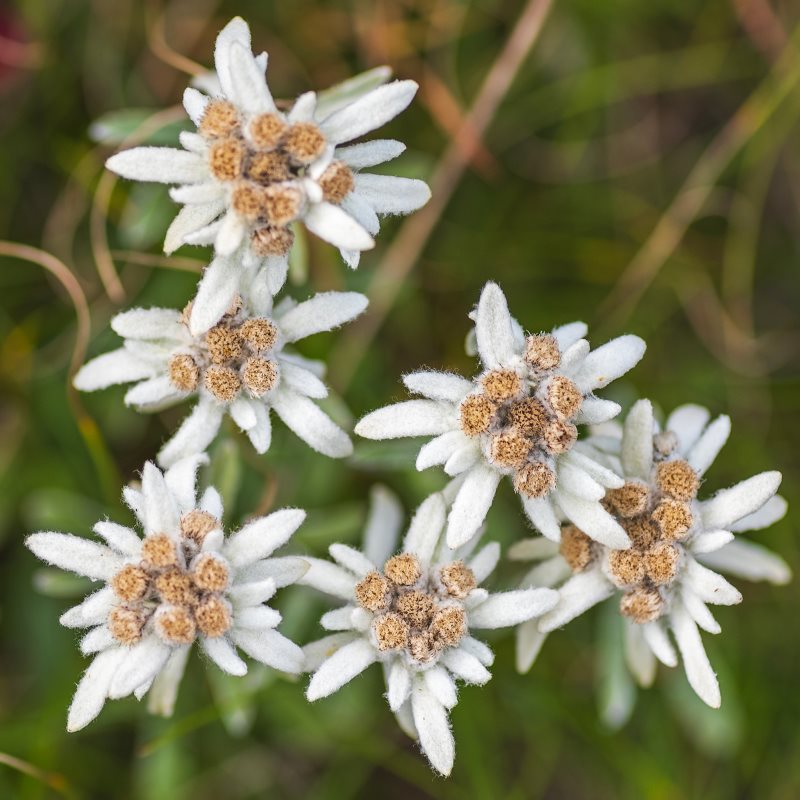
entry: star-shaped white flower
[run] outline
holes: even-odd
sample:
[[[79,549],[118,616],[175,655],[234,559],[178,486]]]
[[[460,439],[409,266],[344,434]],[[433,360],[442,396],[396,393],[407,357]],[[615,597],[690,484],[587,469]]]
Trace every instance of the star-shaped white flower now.
[[[395,159],[406,147],[395,140],[379,140],[344,146],[388,122],[409,106],[418,85],[409,80],[380,85],[388,78],[388,70],[377,70],[346,83],[319,101],[314,91],[301,95],[287,112],[277,108],[265,80],[266,52],[254,58],[248,25],[237,16],[220,33],[214,50],[218,90],[210,97],[191,87],[184,93],[184,105],[198,132],[179,135],[183,150],[161,147],[137,147],[111,156],[107,167],[125,178],[172,184],[171,197],[183,206],[167,232],[164,248],[168,254],[184,243],[215,246],[215,257],[205,272],[190,324],[194,333],[201,333],[217,321],[205,306],[216,296],[218,309],[227,307],[244,280],[264,266],[262,275],[273,295],[283,286],[294,236],[291,225],[298,223],[340,249],[347,264],[357,267],[360,251],[372,248],[379,228],[379,215],[410,213],[425,204],[431,195],[426,184],[420,180],[372,174],[361,170]],[[213,88],[213,81],[204,81],[205,88]]]
[[[237,532],[225,537],[222,526],[222,500],[215,489],[207,488],[198,502],[194,488],[197,467],[208,460],[204,454],[179,461],[163,474],[149,461],[143,468],[141,489],[125,488],[124,497],[139,521],[145,538],[130,528],[106,520],[96,523],[94,531],[106,544],[63,533],[46,532],[30,535],[25,543],[40,558],[53,565],[106,584],[60,617],[61,624],[69,628],[89,628],[80,645],[83,653],[94,658],[77,687],[68,715],[68,731],[80,730],[99,714],[107,699],[118,699],[134,693],[139,700],[149,691],[152,712],[170,715],[190,648],[196,640],[206,655],[222,670],[237,677],[246,674],[247,666],[237,653],[237,647],[256,660],[281,671],[298,674],[303,668],[303,650],[275,630],[282,616],[265,604],[279,588],[298,581],[309,565],[295,557],[271,558],[272,552],[285,543],[305,519],[305,511],[287,508],[251,521]]]
[[[373,504],[366,530],[363,552],[342,544],[331,545],[330,553],[335,563],[309,557],[310,569],[299,581],[345,601],[345,605],[322,616],[321,625],[334,633],[305,647],[306,669],[314,673],[306,693],[311,702],[332,694],[376,661],[383,665],[388,701],[402,728],[418,742],[435,770],[446,775],[452,770],[455,748],[447,713],[457,702],[455,679],[480,686],[489,680],[493,654],[487,646],[472,636],[473,630],[509,627],[551,610],[558,595],[549,589],[530,589],[491,594],[478,586],[493,570],[501,553],[497,543],[490,543],[473,555],[475,541],[455,551],[448,548],[441,539],[446,517],[446,498],[437,492],[422,503],[413,518],[399,554],[393,555],[402,520],[397,501],[380,487],[373,492]]]
[[[523,586],[560,586],[559,605],[535,623],[525,623],[518,629],[517,662],[521,672],[530,668],[546,635],[612,595],[620,596],[620,613],[626,618],[626,659],[632,673],[644,687],[653,683],[657,659],[668,666],[677,666],[679,656],[668,637],[668,629],[673,632],[691,687],[710,707],[720,706],[720,688],[704,649],[697,627],[714,634],[721,630],[706,604],[729,605],[741,602],[741,593],[713,569],[718,569],[742,577],[782,584],[791,578],[786,562],[761,546],[733,536],[738,532],[766,528],[786,513],[786,501],[776,494],[782,477],[778,471],[763,472],[702,501],[696,497],[703,476],[726,441],[730,431],[730,419],[722,415],[708,425],[709,411],[693,404],[675,409],[662,432],[654,421],[651,403],[644,399],[633,406],[623,427],[613,422],[603,426],[587,441],[610,466],[625,476],[625,486],[608,493],[605,501],[633,542],[629,550],[612,549],[592,541],[575,525],[564,526],[560,546],[541,538],[519,541],[508,553],[512,559],[541,561],[523,581]]]
[[[368,304],[365,295],[348,292],[323,292],[300,304],[286,298],[273,308],[272,295],[256,282],[243,301],[238,299],[221,316],[217,324],[201,335],[192,335],[187,322],[187,309],[183,313],[173,309],[134,309],[116,315],[111,322],[112,328],[125,339],[123,347],[100,356],[83,366],[73,381],[78,390],[93,391],[117,384],[137,382],[125,395],[125,402],[142,411],[155,411],[190,397],[198,397],[195,408],[159,453],[158,462],[165,467],[188,455],[204,451],[216,436],[225,413],[246,433],[258,453],[265,453],[271,442],[270,410],[274,410],[284,423],[315,450],[336,459],[352,453],[351,439],[312,401],[327,396],[327,389],[321,379],[325,367],[291,352],[291,344],[316,333],[330,330],[358,316]]]
[[[577,438],[577,425],[607,421],[619,413],[619,404],[594,397],[593,392],[626,373],[641,359],[646,346],[638,336],[622,336],[591,352],[584,323],[576,322],[554,329],[551,334],[525,335],[519,323],[510,316],[505,296],[495,283],[486,283],[475,313],[475,336],[483,372],[473,379],[428,370],[404,376],[407,388],[428,398],[398,403],[368,414],[355,426],[356,433],[372,440],[422,435],[435,437],[420,449],[416,464],[420,470],[439,464],[461,484],[448,519],[447,543],[454,548],[471,539],[482,525],[502,477],[509,476],[531,522],[546,536],[557,542],[560,535],[559,516],[563,514],[597,540],[621,548],[630,543],[623,529],[599,504],[607,489],[622,486],[621,478],[591,457],[590,451]]]

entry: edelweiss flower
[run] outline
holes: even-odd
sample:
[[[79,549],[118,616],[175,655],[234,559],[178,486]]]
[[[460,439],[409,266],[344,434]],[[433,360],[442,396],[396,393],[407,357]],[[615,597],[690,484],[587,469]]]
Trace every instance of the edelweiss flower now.
[[[369,81],[354,81],[335,94],[338,101],[319,104],[313,91],[300,96],[288,112],[278,110],[265,80],[266,53],[253,57],[248,25],[237,16],[219,33],[214,54],[220,92],[211,98],[191,87],[184,93],[184,105],[198,132],[180,134],[181,150],[159,147],[138,147],[110,157],[107,167],[127,179],[177,184],[170,196],[184,206],[168,230],[164,248],[168,254],[185,243],[214,245],[216,253],[201,282],[190,324],[193,334],[203,333],[218,320],[206,305],[216,302],[217,312],[229,305],[247,274],[266,266],[263,274],[273,295],[283,286],[294,235],[290,225],[301,221],[307,229],[339,248],[350,267],[357,267],[360,251],[371,248],[379,228],[378,214],[406,214],[426,204],[431,192],[423,181],[359,172],[398,157],[405,148],[399,141],[383,140],[341,146],[387,123],[407,107],[418,88],[414,81],[398,81],[372,89]],[[384,70],[371,73],[381,82],[389,75]]]
[[[490,680],[491,649],[470,635],[474,629],[508,627],[552,609],[558,595],[547,589],[531,589],[492,594],[478,586],[493,570],[499,558],[499,546],[492,542],[472,556],[473,543],[453,552],[440,541],[446,515],[446,502],[442,494],[434,494],[421,504],[412,521],[399,554],[393,555],[402,519],[395,500],[379,489],[373,496],[373,506],[367,526],[363,553],[342,544],[331,545],[330,554],[337,564],[310,558],[310,569],[300,581],[348,602],[344,606],[322,616],[321,625],[335,633],[305,647],[307,670],[314,672],[306,693],[311,701],[330,695],[376,661],[383,665],[388,701],[402,728],[418,741],[433,767],[445,776],[453,769],[454,741],[449,728],[448,711],[458,702],[454,678],[480,686]]]
[[[587,449],[577,441],[577,424],[604,422],[619,413],[620,407],[611,401],[598,399],[592,393],[630,370],[643,356],[645,343],[636,336],[621,336],[592,352],[585,338],[586,326],[580,321],[554,329],[552,333],[525,336],[518,322],[510,316],[504,294],[496,284],[488,282],[481,295],[475,316],[476,341],[483,371],[472,380],[448,373],[416,372],[403,377],[407,388],[428,398],[395,404],[367,415],[356,425],[355,432],[369,439],[384,439],[409,436],[435,436],[418,452],[417,469],[443,463],[446,474],[459,477],[460,487],[448,519],[447,543],[456,548],[473,537],[481,526],[503,476],[509,476],[530,520],[546,537],[559,541],[559,512],[595,538],[617,548],[629,545],[627,534],[599,503],[608,488],[620,488],[622,479],[590,457]]]
[[[125,341],[123,347],[95,358],[78,372],[73,382],[79,390],[92,391],[123,383],[138,382],[126,393],[125,402],[143,411],[155,411],[192,396],[199,397],[193,411],[159,453],[158,462],[167,467],[186,455],[204,451],[215,437],[226,412],[245,431],[258,453],[265,453],[271,442],[270,410],[274,410],[287,426],[314,449],[333,458],[345,457],[353,451],[349,437],[311,400],[327,397],[327,390],[320,378],[323,366],[285,350],[286,346],[320,331],[330,330],[358,316],[368,303],[362,294],[343,292],[320,293],[299,305],[286,298],[273,308],[271,295],[265,289],[252,288],[244,302],[238,299],[205,334],[193,336],[186,321],[191,305],[182,312],[171,309],[134,309],[116,315],[110,325]]]
[[[721,630],[705,604],[731,605],[741,602],[741,593],[709,566],[749,579],[764,579],[778,584],[788,581],[791,573],[783,560],[758,545],[733,537],[736,532],[765,528],[784,516],[787,502],[775,494],[782,478],[779,472],[763,472],[700,502],[696,497],[703,476],[726,441],[730,431],[729,417],[721,416],[708,426],[709,411],[693,404],[680,407],[668,418],[663,432],[655,425],[651,403],[644,399],[633,406],[623,427],[612,422],[588,440],[600,459],[605,452],[609,466],[625,475],[625,485],[608,493],[604,501],[633,541],[630,550],[613,549],[594,542],[573,524],[564,526],[560,546],[539,538],[519,542],[509,551],[510,558],[543,560],[524,580],[523,585],[561,586],[559,605],[535,624],[526,623],[518,630],[518,668],[528,670],[547,634],[614,594],[620,594],[620,612],[626,619],[626,657],[632,673],[644,687],[654,679],[656,659],[669,666],[677,666],[677,655],[666,633],[672,629],[691,687],[710,707],[720,706],[719,686],[704,649],[697,627],[714,634]]]
[[[299,673],[304,663],[301,649],[275,630],[282,616],[264,604],[278,588],[295,582],[308,567],[301,558],[269,558],[273,551],[285,543],[304,520],[305,511],[288,508],[252,521],[226,539],[222,531],[222,500],[214,488],[208,488],[197,503],[195,492],[195,470],[208,459],[201,455],[181,460],[163,474],[149,461],[143,469],[141,490],[127,487],[123,494],[145,533],[143,540],[133,529],[108,521],[97,522],[93,530],[107,542],[103,545],[68,534],[49,532],[30,535],[25,543],[38,557],[51,564],[107,584],[61,616],[60,623],[69,628],[92,628],[80,642],[83,654],[96,654],[77,687],[68,715],[68,731],[82,729],[99,714],[107,698],[118,699],[133,693],[140,699],[150,690],[151,711],[170,715],[191,645],[197,640],[204,653],[224,671],[241,677],[248,667],[236,652],[237,647],[258,661],[285,672]]]

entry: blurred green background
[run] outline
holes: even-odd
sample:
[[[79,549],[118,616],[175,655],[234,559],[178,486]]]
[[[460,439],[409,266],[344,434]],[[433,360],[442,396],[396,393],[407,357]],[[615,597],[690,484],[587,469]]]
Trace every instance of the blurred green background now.
[[[534,331],[585,318],[595,345],[624,331],[642,335],[650,344],[643,363],[605,394],[628,404],[643,395],[665,410],[690,400],[733,416],[733,435],[705,485],[707,493],[766,468],[784,471],[783,493],[794,506],[800,482],[798,335],[800,236],[800,7],[792,0],[587,0],[556,3],[516,0],[253,1],[17,0],[0,8],[0,238],[43,248],[77,278],[91,316],[90,356],[117,346],[107,320],[127,304],[182,306],[190,297],[207,251],[186,247],[170,260],[160,256],[160,242],[173,211],[163,186],[118,186],[103,171],[103,160],[125,136],[173,144],[184,118],[175,108],[191,69],[210,64],[215,33],[236,13],[249,19],[256,48],[269,50],[272,93],[286,98],[385,62],[422,85],[416,103],[380,133],[403,139],[410,148],[391,168],[430,180],[438,198],[452,197],[404,221],[391,220],[356,274],[348,271],[332,248],[311,239],[286,291],[301,299],[313,289],[352,288],[369,293],[379,314],[349,329],[312,339],[304,353],[330,359],[329,381],[341,398],[327,407],[344,422],[404,395],[398,376],[419,365],[474,370],[463,350],[467,313],[488,277],[501,282],[522,325]],[[682,671],[661,669],[654,689],[641,693],[630,723],[614,732],[599,723],[598,709],[615,652],[599,647],[602,609],[551,637],[530,675],[515,674],[511,636],[491,636],[498,658],[486,688],[464,688],[452,717],[458,749],[450,780],[438,779],[397,727],[383,698],[380,671],[376,667],[331,698],[309,707],[297,682],[259,671],[232,683],[194,657],[173,720],[150,719],[134,699],[111,703],[87,731],[65,734],[66,707],[86,662],[56,618],[86,587],[42,568],[21,544],[27,531],[50,528],[85,535],[101,516],[130,522],[119,493],[187,410],[147,418],[122,407],[123,388],[78,398],[65,387],[76,334],[76,313],[58,278],[5,249],[0,269],[0,797],[7,798],[388,798],[760,798],[800,797],[800,692],[798,686],[800,588],[739,583],[744,605],[718,609],[723,635],[704,637],[723,690],[723,709],[711,713],[688,691]],[[440,473],[413,473],[413,443],[361,443],[345,465],[318,457],[277,426],[273,448],[261,458],[231,429],[214,449],[211,478],[222,484],[231,529],[249,514],[289,503],[310,509],[294,549],[321,555],[331,541],[359,541],[368,486],[380,480],[399,492],[409,510],[444,481]],[[279,594],[285,632],[302,642],[317,637],[324,600],[300,588]],[[526,534],[525,521],[509,487],[503,488],[489,518],[489,535],[506,544]],[[757,537],[797,566],[798,551],[790,517]],[[465,116],[491,70],[501,80],[487,87],[478,128],[463,127]],[[520,569],[506,563],[492,581],[510,587]],[[127,297],[115,295],[112,270],[117,270]]]

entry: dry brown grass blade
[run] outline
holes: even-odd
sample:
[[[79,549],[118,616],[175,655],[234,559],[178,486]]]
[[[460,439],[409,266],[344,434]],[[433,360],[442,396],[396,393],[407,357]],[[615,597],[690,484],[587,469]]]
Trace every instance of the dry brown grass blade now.
[[[497,176],[499,169],[496,161],[491,153],[477,136],[466,118],[463,110],[447,86],[434,70],[426,66],[422,83],[423,89],[420,93],[420,99],[439,127],[452,139],[459,142],[466,152],[466,157],[471,163],[472,167],[486,179],[491,179]]]
[[[405,221],[374,274],[367,291],[370,301],[369,312],[343,335],[332,355],[330,375],[336,377],[336,390],[343,391],[352,379],[371,342],[391,309],[404,282],[419,258],[474,155],[476,142],[480,142],[519,70],[537,39],[552,5],[552,0],[528,0],[507,41],[484,80],[474,102],[457,135],[451,142],[439,162],[430,182],[432,198],[425,207]]]
[[[158,8],[158,4],[150,2],[145,9],[147,36],[147,41],[152,53],[163,62],[181,72],[195,77],[207,70],[203,65],[174,50],[166,40],[166,19],[168,8]]]
[[[117,181],[117,176],[106,170],[101,176],[95,191],[90,217],[90,234],[92,251],[99,277],[109,298],[118,305],[124,302],[126,295],[115,266],[108,242],[106,226],[112,193]],[[183,119],[185,112],[181,106],[173,106],[156,113],[144,120],[120,145],[119,149],[124,149],[141,143],[150,135],[166,125]]]
[[[37,264],[52,274],[64,288],[69,296],[76,313],[77,329],[70,365],[70,378],[82,363],[87,349],[90,332],[90,315],[86,297],[76,277],[64,263],[51,254],[28,245],[0,240],[0,256],[6,256]]]
[[[200,273],[207,261],[185,257],[169,256],[126,250],[115,250],[110,252],[114,259],[134,264],[155,268],[162,268],[195,273]]]
[[[62,260],[72,262],[74,245],[77,232],[92,199],[92,187],[99,172],[103,168],[101,164],[101,155],[106,148],[99,146],[86,151],[71,169],[66,182],[53,203],[43,225],[41,240],[42,247]]]
[[[720,298],[738,327],[749,336],[755,336],[755,321],[754,314],[756,270],[761,222],[768,194],[780,156],[781,148],[776,146],[758,159],[758,169],[746,178],[741,191],[734,194],[728,215],[729,223],[723,254]]]
[[[661,217],[651,234],[634,257],[600,309],[599,314],[602,319],[618,327],[625,323],[640,299],[664,265],[675,252],[689,227],[701,212],[706,201],[723,172],[747,143],[765,124],[800,82],[800,61],[797,50],[797,34],[795,34],[766,78],[739,108],[725,126],[707,147],[685,180],[675,198]]]
[[[97,470],[98,478],[109,501],[114,502],[118,491],[119,477],[104,441],[94,421],[86,412],[72,383],[72,377],[84,361],[90,335],[90,314],[86,297],[76,277],[64,263],[51,254],[37,248],[13,242],[0,241],[0,256],[7,256],[36,264],[53,274],[68,294],[75,310],[77,321],[77,330],[67,378],[67,395],[79,431],[85,442]]]
[[[267,476],[263,491],[260,497],[255,511],[253,517],[262,517],[266,515],[273,509],[278,492],[279,484],[277,477],[272,474]]]
[[[778,17],[767,0],[733,0],[733,5],[740,23],[750,39],[755,45],[770,61],[774,61],[779,56],[786,44],[787,37]]]
[[[58,793],[68,797],[72,795],[66,778],[62,774],[48,772],[28,762],[6,753],[0,751],[0,763],[7,766],[40,782]]]
[[[682,285],[678,287],[678,295],[687,317],[698,337],[710,352],[733,373],[749,377],[763,377],[788,362],[796,352],[799,338],[797,331],[771,331],[756,337],[741,329],[721,302],[713,285],[707,275],[699,272],[694,277],[692,287]]]

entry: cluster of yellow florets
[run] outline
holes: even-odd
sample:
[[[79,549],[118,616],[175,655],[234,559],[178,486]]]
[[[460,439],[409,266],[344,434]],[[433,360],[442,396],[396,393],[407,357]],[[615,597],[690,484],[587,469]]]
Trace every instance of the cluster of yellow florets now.
[[[494,369],[483,374],[478,381],[479,388],[464,399],[459,408],[461,429],[469,436],[485,436],[485,451],[488,459],[494,466],[512,473],[515,490],[530,498],[543,497],[555,487],[555,474],[552,468],[552,458],[569,450],[577,439],[577,429],[573,421],[581,409],[583,395],[573,381],[562,375],[553,374],[560,363],[561,355],[556,339],[547,333],[527,337],[524,359],[526,367],[524,376],[513,369]]]
[[[682,547],[680,543],[692,528],[693,522],[692,502],[696,496],[700,481],[699,476],[685,460],[673,457],[676,438],[658,434],[655,450],[657,460],[650,483],[630,480],[621,488],[608,491],[602,503],[629,535],[633,546],[627,550],[608,550],[604,557],[604,568],[609,579],[624,592],[620,602],[620,612],[639,624],[659,619],[665,608],[664,589],[675,580],[681,563]],[[602,548],[573,526],[566,526],[562,531],[561,553],[575,573],[580,572],[601,557]]]
[[[439,567],[433,576],[425,575],[418,558],[411,553],[403,553],[388,559],[382,572],[371,571],[355,586],[355,598],[360,607],[374,614],[372,629],[378,648],[382,651],[402,650],[411,658],[420,663],[430,662],[445,648],[457,646],[467,631],[467,617],[461,602],[477,585],[473,571],[459,560]]]
[[[293,234],[288,227],[301,213],[305,200],[304,193],[297,184],[297,179],[303,176],[308,166],[323,155],[327,146],[326,138],[314,123],[308,122],[289,124],[277,113],[259,114],[245,123],[234,105],[226,100],[219,99],[209,103],[197,130],[209,142],[208,161],[211,174],[217,180],[231,185],[231,204],[234,210],[252,226],[251,246],[261,256],[285,255],[292,248]],[[325,201],[340,204],[354,187],[354,175],[345,162],[333,161],[317,180]]]
[[[268,355],[277,342],[278,330],[272,321],[264,317],[244,318],[238,304],[234,304],[227,314],[212,328],[206,333],[200,347],[192,354],[184,353],[173,355],[168,366],[170,380],[178,390],[186,393],[196,391],[201,383],[219,402],[232,402],[244,387],[251,397],[261,397],[276,385],[279,375],[278,363]]]
[[[164,533],[150,534],[143,540],[139,563],[128,563],[112,577],[110,585],[118,601],[110,613],[107,622],[110,632],[120,644],[131,646],[140,640],[147,625],[151,623],[157,635],[168,644],[191,644],[199,634],[212,638],[223,635],[231,626],[231,607],[224,595],[230,580],[229,567],[223,559],[211,553],[201,553],[200,549],[206,536],[220,525],[219,521],[207,512],[195,510],[184,515],[181,520],[180,536],[176,539]]]

